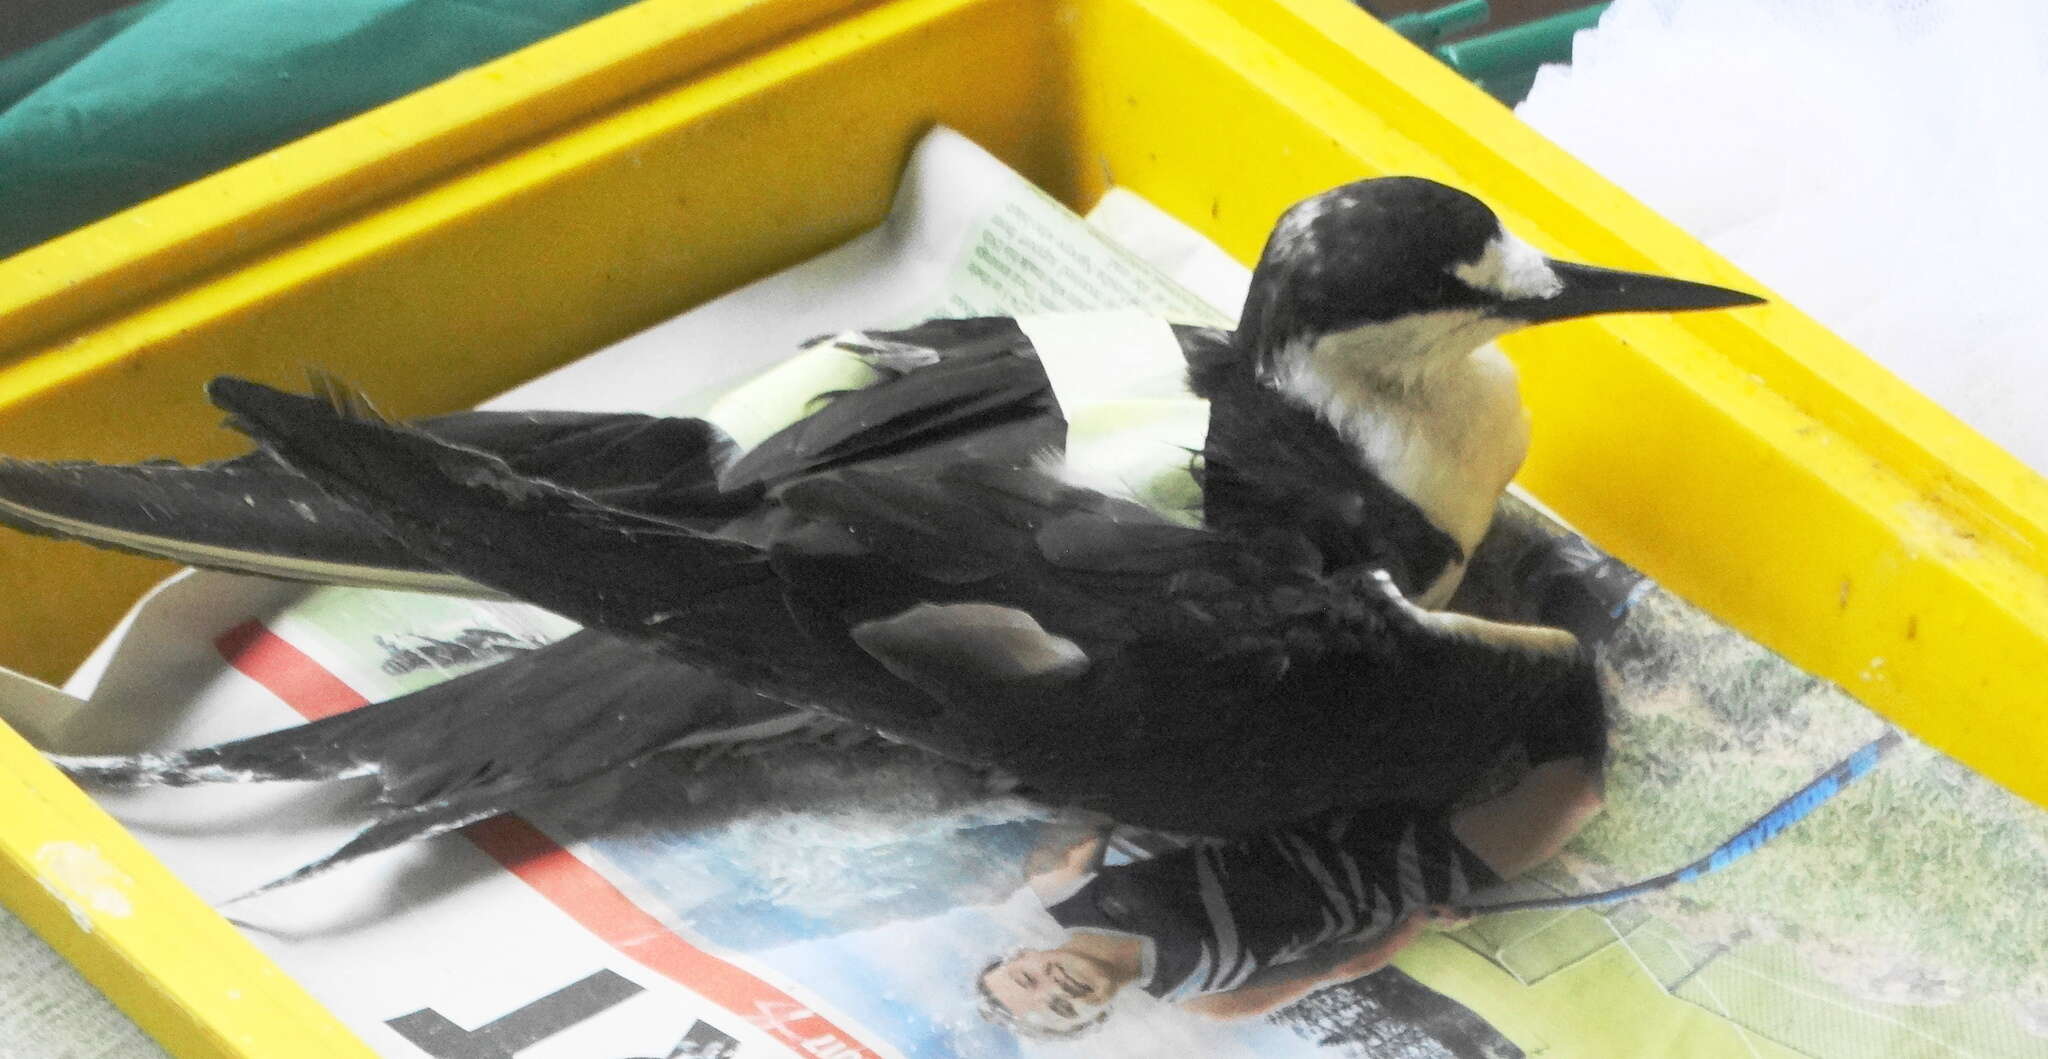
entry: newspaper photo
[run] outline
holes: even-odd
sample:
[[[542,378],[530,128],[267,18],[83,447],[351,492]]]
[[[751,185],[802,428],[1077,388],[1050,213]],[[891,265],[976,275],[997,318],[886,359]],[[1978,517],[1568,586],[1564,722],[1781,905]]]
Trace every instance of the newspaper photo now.
[[[374,783],[223,785],[103,794],[105,808],[383,1055],[549,1059],[1157,1057],[1374,1057],[1378,1059],[2048,1057],[2048,814],[1909,738],[1862,777],[1725,869],[1610,905],[1444,918],[1368,933],[1293,923],[1289,895],[1258,889],[1275,864],[1366,907],[1380,885],[1450,904],[1589,893],[1656,876],[1702,856],[1888,729],[1878,716],[1594,550],[1524,497],[1508,500],[1456,606],[1513,614],[1532,548],[1574,548],[1606,582],[1595,647],[1614,716],[1603,808],[1555,860],[1502,885],[1459,853],[1439,813],[1382,808],[1321,818],[1295,839],[1257,848],[1134,829],[1004,792],[981,773],[860,732],[805,730],[731,751],[679,746],[602,775],[530,812],[486,820],[241,899],[344,845],[370,818]],[[889,218],[873,232],[506,393],[488,407],[704,415],[748,446],[873,372],[820,336],[944,317],[1023,314],[1063,396],[1092,387],[1100,404],[1068,408],[1070,446],[1119,430],[1149,430],[1164,455],[1157,496],[1176,491],[1204,413],[1160,396],[1158,361],[1119,360],[1172,322],[1229,326],[1249,280],[1241,265],[1135,195],[1115,190],[1083,220],[957,134],[937,129],[914,152]],[[187,570],[141,601],[64,690],[76,699],[10,717],[53,752],[111,754],[205,745],[354,709],[511,659],[576,631],[566,618],[513,602],[273,582]],[[1112,894],[1126,914],[1105,929],[1075,897]],[[1509,761],[1486,798],[1524,783]],[[1099,974],[1128,955],[1136,974]]]

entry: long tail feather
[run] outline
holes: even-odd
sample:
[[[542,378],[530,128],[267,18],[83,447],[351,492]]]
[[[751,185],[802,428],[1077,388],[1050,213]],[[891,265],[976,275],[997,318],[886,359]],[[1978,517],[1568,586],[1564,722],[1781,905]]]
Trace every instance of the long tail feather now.
[[[201,467],[170,464],[108,465],[0,460],[0,522],[36,534],[209,568],[297,581],[472,595],[491,594],[466,580],[419,561],[369,520],[266,456]]]
[[[264,453],[190,468],[165,461],[125,465],[0,459],[0,523],[28,532],[208,568],[295,581],[476,596],[496,594],[413,555],[369,518]],[[759,490],[723,491],[716,480],[736,449],[719,428],[701,420],[604,413],[544,412],[463,412],[421,422],[427,434],[497,455],[521,474],[557,482],[611,506],[714,525],[754,510]],[[382,423],[369,404],[330,378],[317,377],[320,396],[344,416]]]
[[[678,523],[609,508],[574,490],[526,476],[487,452],[455,446],[417,430],[343,418],[324,402],[225,377],[214,382],[210,392],[236,425],[348,505],[369,513],[417,554],[511,595],[547,607],[588,626],[661,641],[679,656],[752,682],[764,673],[756,664],[771,654],[779,664],[790,654],[765,645],[787,644],[803,635],[781,603],[782,588],[760,547],[706,534]]]

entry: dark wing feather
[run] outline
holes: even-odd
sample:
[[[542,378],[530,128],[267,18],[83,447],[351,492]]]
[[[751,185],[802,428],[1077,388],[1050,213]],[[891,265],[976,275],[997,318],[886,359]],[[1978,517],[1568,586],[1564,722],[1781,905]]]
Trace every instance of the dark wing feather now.
[[[1211,533],[1172,524],[1116,517],[1116,512],[1084,510],[1051,517],[1036,534],[1037,545],[1048,564],[1061,570],[1158,579],[1207,567],[1228,551],[1230,546]]]
[[[613,507],[691,521],[731,518],[751,510],[760,501],[757,491],[721,491],[716,479],[738,454],[737,445],[719,428],[706,420],[618,413],[542,412],[468,412],[439,417],[418,424],[425,433],[449,442],[499,456],[516,472],[576,490]]]
[[[418,550],[477,579],[596,628],[654,640],[673,656],[790,701],[808,703],[973,763],[983,759],[965,733],[944,731],[938,702],[895,677],[852,640],[849,623],[923,603],[976,599],[1054,614],[1060,635],[1107,625],[1132,602],[1122,590],[1092,592],[1079,581],[1012,576],[1020,567],[1045,566],[1032,527],[975,526],[927,477],[922,492],[893,478],[846,471],[803,479],[782,492],[797,526],[767,548],[708,537],[639,515],[603,509],[579,494],[518,476],[488,454],[450,447],[414,430],[342,418],[327,404],[224,378],[210,388],[236,424],[352,505],[376,512],[389,530]],[[855,616],[829,613],[841,604],[865,609]]]
[[[805,349],[827,342],[860,355],[874,367],[895,375],[945,360],[1031,352],[1029,342],[1013,317],[934,318],[902,329],[854,331],[822,336],[804,343]]]
[[[415,547],[482,580],[585,623],[652,640],[673,656],[788,701],[802,702],[962,762],[1003,767],[1049,798],[1095,805],[1149,824],[1236,829],[1296,809],[1287,789],[1245,792],[1240,808],[1221,813],[1214,797],[1191,803],[1184,795],[1191,772],[1164,786],[1153,785],[1150,732],[1184,732],[1181,761],[1226,768],[1234,755],[1212,738],[1233,736],[1225,718],[1245,719],[1242,698],[1269,687],[1286,669],[1274,638],[1221,630],[1174,605],[1158,575],[1118,568],[1107,549],[1095,549],[1084,569],[1056,567],[1042,553],[1036,528],[1111,500],[1083,491],[1047,485],[1042,518],[1017,518],[1025,501],[1004,467],[984,493],[1008,493],[1010,516],[970,529],[958,507],[976,503],[956,482],[908,478],[877,504],[866,489],[879,483],[851,471],[808,478],[783,491],[803,529],[778,540],[766,565],[742,544],[709,540],[626,513],[608,512],[551,486],[512,479],[501,464],[398,428],[343,420],[322,404],[223,379],[213,392],[249,431],[295,466],[370,511]],[[976,602],[1014,608],[1088,653],[1084,674],[1054,686],[929,688],[905,681],[854,642],[856,627],[925,603]],[[910,550],[879,556],[860,542],[922,533]],[[1219,538],[1221,565],[1258,563]],[[966,583],[953,577],[978,563],[987,574]],[[1147,650],[1119,653],[1118,647],[1149,636]]]
[[[83,463],[41,463],[0,459],[0,522],[29,532],[202,567],[323,583],[488,595],[467,580],[420,562],[367,518],[341,504],[275,461],[259,455],[198,468],[158,462],[123,467]]]
[[[473,583],[416,558],[367,518],[261,453],[192,468],[165,462],[120,466],[73,462],[43,463],[0,459],[0,521],[25,530],[209,568],[310,582],[489,595]],[[522,474],[555,481],[621,507],[714,524],[758,506],[759,492],[722,493],[715,475],[731,458],[734,446],[717,427],[699,420],[602,413],[464,412],[423,421],[419,429],[451,442],[495,454]]]
[[[648,513],[707,529],[758,511],[764,483],[862,460],[915,457],[933,445],[953,456],[974,453],[1020,459],[1059,442],[1062,428],[1042,370],[1013,320],[988,318],[934,321],[904,330],[840,336],[840,344],[864,344],[892,377],[876,387],[848,394],[763,443],[736,466],[737,448],[721,430],[704,420],[627,414],[563,412],[461,412],[420,421],[415,427],[442,440],[498,456],[518,475],[552,481],[614,508]],[[0,460],[0,522],[33,532],[206,567],[311,582],[472,594],[490,594],[411,555],[368,520],[261,453],[195,468],[160,462],[126,466]]]
[[[586,630],[442,683],[325,719],[211,747],[127,757],[52,757],[53,762],[84,784],[106,788],[253,781],[306,781],[372,775],[380,786],[374,822],[349,845],[291,877],[299,878],[361,855],[515,809],[686,738],[707,743],[800,724],[804,714],[652,653],[647,647]]]
[[[709,536],[674,523],[601,507],[582,495],[547,482],[524,478],[490,454],[454,447],[411,428],[346,419],[325,403],[222,377],[208,388],[216,403],[235,414],[230,420],[352,506],[376,513],[384,527],[420,554],[591,627],[657,641],[675,657],[792,702],[807,702],[817,687],[860,686],[850,720],[883,728],[931,713],[932,702],[892,678],[848,640],[813,641],[785,599],[786,588],[759,545]]]
[[[721,479],[727,488],[776,483],[855,462],[893,457],[941,444],[952,454],[969,452],[976,435],[1020,425],[1040,427],[1034,435],[1040,445],[1058,445],[1064,430],[1045,372],[1013,320],[947,321],[946,337],[959,344],[927,347],[931,360],[864,388],[839,394],[823,407],[760,443],[732,466]]]

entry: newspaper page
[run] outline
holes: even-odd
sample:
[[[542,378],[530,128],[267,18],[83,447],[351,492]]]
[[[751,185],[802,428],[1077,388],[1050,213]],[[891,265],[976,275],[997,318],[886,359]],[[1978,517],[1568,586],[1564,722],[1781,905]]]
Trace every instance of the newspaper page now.
[[[1694,1057],[2048,1056],[2048,815],[1911,742],[1809,819],[1729,871],[1608,908],[1504,914],[1424,936],[1386,969],[1220,1020],[1126,989],[1099,1030],[1074,1041],[1035,1040],[978,1014],[977,976],[999,956],[1064,940],[1045,904],[1092,872],[1118,872],[1174,847],[1165,837],[1114,831],[987,791],[978,777],[899,746],[793,744],[710,763],[663,754],[589,783],[541,809],[377,856],[229,909],[255,940],[386,1055],[547,1057],[806,1056],[971,1057],[1076,1056]],[[946,315],[1084,310],[1137,304],[1169,318],[1213,322],[1241,296],[1243,269],[1131,195],[1112,195],[1091,229],[960,138],[939,132],[917,151],[892,216],[878,231],[505,395],[496,406],[717,413],[743,435],[796,412],[847,370],[824,356],[776,369],[810,335]],[[561,636],[573,626],[534,607],[393,593],[294,587],[188,572],[146,598],[68,689],[89,702],[44,728],[62,750],[108,752],[215,742],[387,698]],[[1514,894],[1581,892],[1656,874],[1698,856],[1883,729],[1877,717],[1647,582],[1625,596],[1599,651],[1618,708],[1606,809],[1560,859],[1510,886]],[[226,900],[334,849],[362,825],[365,790],[343,786],[206,788],[109,796],[103,802],[204,896]],[[1530,508],[1513,504],[1505,523],[1527,535],[1563,532]],[[1473,583],[1499,578],[1482,548]],[[1185,288],[1123,246],[1157,258]],[[1301,974],[1330,971],[1306,953]],[[740,384],[772,368],[774,385]]]

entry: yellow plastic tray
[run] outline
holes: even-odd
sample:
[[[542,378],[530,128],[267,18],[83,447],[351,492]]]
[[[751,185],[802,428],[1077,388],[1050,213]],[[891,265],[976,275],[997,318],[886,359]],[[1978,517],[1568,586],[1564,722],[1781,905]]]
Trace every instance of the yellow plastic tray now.
[[[1112,180],[1148,196],[1249,261],[1279,210],[1303,194],[1362,175],[1406,171],[1470,187],[1549,252],[1753,289],[1733,268],[1521,125],[1496,103],[1340,0],[648,0],[0,263],[0,453],[51,457],[215,457],[239,448],[198,396],[202,381],[223,370],[296,385],[309,364],[337,370],[404,415],[457,408],[844,239],[880,220],[910,145],[935,121],[960,129],[1069,202],[1085,206]],[[2048,802],[2048,723],[2037,683],[2048,670],[2048,484],[1789,306],[1551,327],[1511,340],[1538,428],[1523,483],[1617,554],[1976,768],[2036,801]],[[362,1046],[20,741],[0,728],[0,895],[177,1055],[262,1057],[366,1054]],[[161,566],[0,534],[0,662],[49,677],[64,673]],[[127,903],[81,900],[46,869],[88,847]]]

